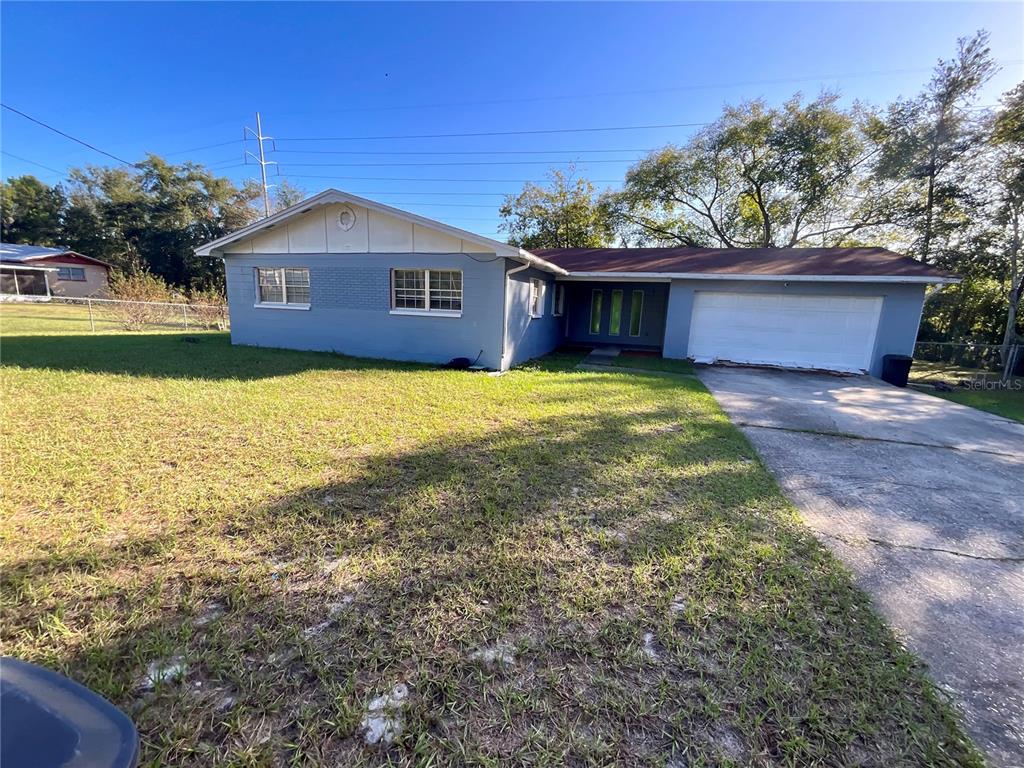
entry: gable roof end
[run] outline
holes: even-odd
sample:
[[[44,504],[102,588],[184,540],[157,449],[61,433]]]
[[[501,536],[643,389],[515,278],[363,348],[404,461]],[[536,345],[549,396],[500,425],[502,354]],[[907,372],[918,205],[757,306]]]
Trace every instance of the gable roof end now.
[[[350,203],[465,240],[481,245],[488,252],[527,263],[538,268],[557,274],[568,274],[564,269],[520,248],[399,209],[334,189],[327,189],[297,204],[218,239],[204,244],[195,249],[196,256],[222,255],[222,249],[226,246],[260,233],[306,213],[314,207],[339,203]]]

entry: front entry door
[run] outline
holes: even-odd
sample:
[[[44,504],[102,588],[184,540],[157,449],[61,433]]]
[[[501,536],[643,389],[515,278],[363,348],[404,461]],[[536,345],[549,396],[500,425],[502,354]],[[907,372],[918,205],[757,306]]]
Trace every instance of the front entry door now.
[[[650,300],[647,287],[636,287],[623,286],[597,287],[590,288],[587,324],[587,334],[594,342],[615,343],[625,345],[650,344],[651,331],[656,330],[649,326],[654,320],[653,308],[648,307]],[[660,337],[656,343],[660,343]]]

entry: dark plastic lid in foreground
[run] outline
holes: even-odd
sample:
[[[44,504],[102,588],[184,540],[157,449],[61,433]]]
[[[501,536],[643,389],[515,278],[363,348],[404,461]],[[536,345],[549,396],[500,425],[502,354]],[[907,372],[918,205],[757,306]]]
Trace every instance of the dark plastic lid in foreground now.
[[[53,671],[10,657],[1,657],[0,662],[0,765],[4,768],[130,768],[138,763],[139,746],[137,731],[129,718],[102,697],[81,685]]]

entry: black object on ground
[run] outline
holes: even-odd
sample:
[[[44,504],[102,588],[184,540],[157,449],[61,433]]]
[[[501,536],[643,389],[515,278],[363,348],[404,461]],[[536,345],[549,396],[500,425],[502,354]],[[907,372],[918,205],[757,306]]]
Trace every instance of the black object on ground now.
[[[53,671],[10,657],[1,657],[0,662],[0,763],[4,768],[57,768],[68,765],[102,768],[130,768],[137,764],[139,756],[139,735],[130,719],[105,699],[83,686]]]
[[[911,366],[913,362],[913,357],[902,355],[888,354],[883,356],[883,362],[881,378],[888,383],[898,387],[906,387],[908,382]]]

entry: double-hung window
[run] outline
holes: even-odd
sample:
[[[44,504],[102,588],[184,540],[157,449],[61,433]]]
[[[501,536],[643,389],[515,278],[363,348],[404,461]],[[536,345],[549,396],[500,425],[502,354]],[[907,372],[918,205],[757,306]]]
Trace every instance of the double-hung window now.
[[[256,268],[257,288],[257,306],[299,308],[310,308],[310,277],[308,268]]]
[[[82,267],[60,267],[58,269],[57,276],[59,280],[72,281],[86,281],[85,269]]]
[[[545,287],[544,282],[536,278],[530,278],[530,313],[532,318],[539,318],[543,316]]]
[[[413,269],[392,269],[392,312],[398,314],[435,314],[445,316],[461,316],[463,297],[463,280],[462,271],[456,270]]]

